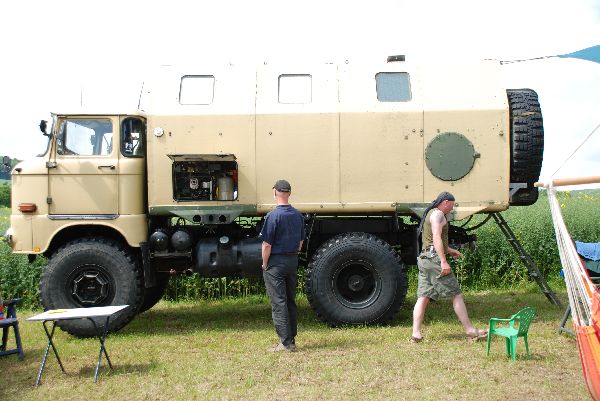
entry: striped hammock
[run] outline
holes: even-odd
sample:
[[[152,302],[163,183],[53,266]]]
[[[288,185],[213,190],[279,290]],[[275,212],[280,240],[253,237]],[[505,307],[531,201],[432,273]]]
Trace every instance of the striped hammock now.
[[[591,280],[565,225],[558,200],[556,196],[556,190],[550,185],[548,189],[548,195],[561,262],[563,269],[576,337],[585,380],[590,394],[595,401],[600,401],[600,291]]]

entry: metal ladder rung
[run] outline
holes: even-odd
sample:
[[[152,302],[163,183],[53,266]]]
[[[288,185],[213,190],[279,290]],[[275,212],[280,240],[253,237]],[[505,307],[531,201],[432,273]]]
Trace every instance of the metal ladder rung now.
[[[531,256],[527,253],[518,240],[500,213],[492,213],[492,216],[507,240],[514,250],[518,253],[520,258],[528,269],[529,275],[531,277],[536,281],[542,291],[550,302],[561,307],[563,306],[555,294],[551,289],[537,267]]]

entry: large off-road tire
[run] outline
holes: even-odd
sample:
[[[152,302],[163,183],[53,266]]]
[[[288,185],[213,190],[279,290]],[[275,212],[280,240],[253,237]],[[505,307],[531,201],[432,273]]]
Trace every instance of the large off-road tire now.
[[[51,309],[106,306],[113,305],[130,305],[126,309],[111,318],[109,331],[119,330],[134,318],[142,303],[143,290],[142,273],[138,260],[131,251],[121,244],[107,239],[84,238],[67,243],[56,251],[50,258],[48,264],[43,271],[39,285],[42,304],[46,310]],[[79,337],[89,337],[97,334],[92,323],[85,319],[59,321],[58,325],[62,330]],[[105,319],[99,318],[94,321],[100,327],[104,327]]]
[[[407,289],[407,276],[400,258],[387,242],[371,234],[357,232],[338,235],[327,241],[317,250],[309,264],[306,276],[306,287],[309,302],[320,318],[333,326],[352,324],[384,324],[390,321],[403,303]]]
[[[538,197],[538,189],[532,185],[539,179],[542,164],[544,143],[543,119],[537,93],[530,89],[508,89],[507,94],[509,103],[510,123],[511,160],[510,169],[510,183],[527,183],[527,188],[520,189],[515,193],[510,201],[510,205],[530,205],[536,202]]]
[[[148,288],[144,288],[143,301],[138,313],[142,313],[150,309],[159,302],[163,295],[168,285],[171,276],[167,273],[160,273],[156,272],[156,285],[152,287]]]

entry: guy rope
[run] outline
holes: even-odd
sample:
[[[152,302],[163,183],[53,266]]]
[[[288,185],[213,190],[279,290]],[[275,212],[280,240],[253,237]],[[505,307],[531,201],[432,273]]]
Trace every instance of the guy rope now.
[[[556,196],[555,186],[595,183],[600,183],[600,177],[588,177],[584,178],[554,180],[547,184],[536,183],[536,186],[542,186],[546,187],[552,215],[556,238],[565,280],[572,316],[584,376],[590,394],[594,400],[600,401],[600,289],[594,285],[577,251],[564,222],[559,203]]]

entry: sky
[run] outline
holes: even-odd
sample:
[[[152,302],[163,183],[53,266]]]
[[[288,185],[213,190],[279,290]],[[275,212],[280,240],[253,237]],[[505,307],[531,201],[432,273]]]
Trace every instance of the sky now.
[[[100,1],[33,0],[4,2],[0,7],[0,154],[23,159],[31,158],[44,150],[46,141],[38,129],[40,119],[50,119],[49,112],[73,109],[79,106],[131,110],[136,110],[141,86],[145,77],[161,65],[198,64],[206,62],[259,64],[265,62],[289,61],[340,62],[344,60],[385,59],[388,55],[399,54],[425,62],[443,62],[448,59],[482,59],[515,60],[563,54],[600,44],[600,0],[461,0],[399,1],[305,0],[301,1],[269,0],[172,1],[108,0]],[[548,58],[502,65],[506,88],[533,88],[539,95],[545,125],[545,147],[541,181],[564,177],[600,176],[600,129],[570,158],[571,154],[600,123],[600,64],[569,58]]]

